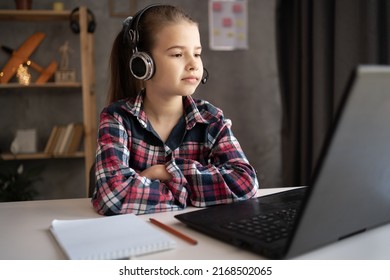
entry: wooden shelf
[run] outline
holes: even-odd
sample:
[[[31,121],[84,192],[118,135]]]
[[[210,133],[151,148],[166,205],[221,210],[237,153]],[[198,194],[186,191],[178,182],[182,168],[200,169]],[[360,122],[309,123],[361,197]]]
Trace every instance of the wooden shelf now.
[[[82,86],[82,84],[77,82],[73,83],[64,83],[51,82],[43,84],[38,84],[32,83],[26,86],[27,85],[23,85],[16,83],[14,83],[0,84],[0,88],[6,89],[7,88],[53,88],[81,88]]]
[[[88,193],[89,171],[95,160],[97,127],[96,116],[96,109],[94,49],[94,34],[88,31],[89,18],[87,6],[80,6],[79,8],[77,20],[80,30],[78,37],[80,45],[79,51],[80,53],[80,82],[72,83],[59,83],[51,82],[43,84],[31,84],[26,86],[15,83],[0,84],[0,90],[9,89],[24,89],[42,89],[42,92],[53,92],[62,89],[76,89],[73,91],[81,93],[81,97],[84,130],[83,141],[84,152],[81,152],[70,155],[52,155],[43,153],[12,155],[14,154],[0,154],[1,160],[33,160],[82,158],[84,159],[86,196]],[[70,19],[71,10],[58,11],[50,10],[15,10],[13,9],[5,10],[0,10],[0,21],[9,21],[8,26],[13,22],[22,21],[37,22],[37,25],[52,21],[61,21],[68,24]],[[60,37],[64,34],[55,34]]]
[[[5,153],[0,155],[1,160],[29,160],[46,159],[50,159],[71,158],[82,158],[85,156],[84,152],[77,152],[73,154],[56,155],[50,154],[46,154],[42,152],[43,153],[37,153],[21,154],[17,154]]]
[[[10,20],[15,21],[13,20],[22,21],[51,21],[55,20],[56,21],[61,20],[68,21],[71,11],[65,11],[67,10],[62,11],[46,10],[0,10],[0,20]]]

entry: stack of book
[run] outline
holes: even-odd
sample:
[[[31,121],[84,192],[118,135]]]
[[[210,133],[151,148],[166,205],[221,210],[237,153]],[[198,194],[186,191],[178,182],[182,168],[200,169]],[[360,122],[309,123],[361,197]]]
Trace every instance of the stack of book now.
[[[76,153],[79,150],[82,139],[83,138],[84,128],[82,123],[71,123],[66,125],[57,125],[53,127],[48,140],[45,148],[44,153],[48,154],[57,155],[68,155]]]

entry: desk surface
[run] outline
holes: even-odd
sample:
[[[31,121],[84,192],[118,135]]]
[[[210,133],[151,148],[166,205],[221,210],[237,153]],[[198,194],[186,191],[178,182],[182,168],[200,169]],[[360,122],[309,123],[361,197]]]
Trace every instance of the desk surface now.
[[[0,259],[16,260],[21,259],[27,260],[36,259],[46,260],[51,259],[67,259],[49,231],[49,227],[53,219],[74,219],[100,217],[92,207],[89,198],[82,199],[70,199],[20,202],[0,203]],[[261,256],[235,247],[204,235],[187,227],[175,219],[174,215],[179,213],[197,210],[197,208],[190,207],[182,211],[166,212],[147,215],[139,215],[142,219],[147,220],[152,217],[179,230],[197,240],[198,244],[194,246],[172,235],[177,242],[177,248],[170,250],[143,256],[138,259],[163,259],[170,260],[181,259],[185,260],[194,259],[215,259],[219,260],[228,259],[261,259]],[[389,224],[339,242],[301,256],[300,259],[390,259],[390,224]],[[263,189],[259,191],[259,196],[284,190],[285,188],[276,189]]]

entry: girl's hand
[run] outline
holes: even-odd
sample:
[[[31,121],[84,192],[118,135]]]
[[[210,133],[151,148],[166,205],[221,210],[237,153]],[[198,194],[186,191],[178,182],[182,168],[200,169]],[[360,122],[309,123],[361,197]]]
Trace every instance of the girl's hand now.
[[[148,178],[152,180],[157,180],[157,179],[164,182],[164,181],[168,181],[172,179],[172,175],[171,174],[167,172],[165,165],[162,164],[159,164],[151,166],[140,173],[140,175]]]

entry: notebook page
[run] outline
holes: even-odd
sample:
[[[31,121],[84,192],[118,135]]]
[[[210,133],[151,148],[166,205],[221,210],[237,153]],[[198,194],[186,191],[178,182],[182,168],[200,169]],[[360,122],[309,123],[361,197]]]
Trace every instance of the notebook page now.
[[[125,214],[114,216],[88,219],[68,220],[53,220],[50,227],[50,230],[69,259],[122,259],[174,248],[176,245],[175,241],[168,235],[150,225],[145,221],[133,214]]]

